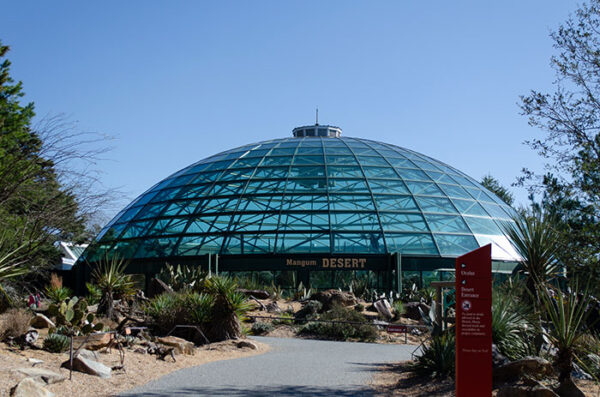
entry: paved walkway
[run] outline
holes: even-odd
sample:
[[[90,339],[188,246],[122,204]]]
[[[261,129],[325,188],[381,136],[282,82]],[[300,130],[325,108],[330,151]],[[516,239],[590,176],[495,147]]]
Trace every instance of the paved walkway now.
[[[381,363],[410,359],[410,354],[415,347],[407,345],[391,345],[360,343],[334,342],[288,338],[255,337],[256,340],[270,345],[272,350],[264,354],[245,358],[208,363],[200,366],[179,370],[126,393],[121,396],[249,396],[367,396],[371,394],[367,384],[373,373]]]

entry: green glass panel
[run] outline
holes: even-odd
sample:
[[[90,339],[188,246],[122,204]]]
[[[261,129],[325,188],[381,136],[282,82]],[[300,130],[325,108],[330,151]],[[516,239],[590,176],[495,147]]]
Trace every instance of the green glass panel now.
[[[354,156],[348,156],[346,155],[342,156],[338,156],[328,155],[327,154],[326,159],[328,165],[356,165],[358,164]]]
[[[506,211],[501,207],[498,205],[483,202],[482,204],[486,210],[490,213],[490,215],[496,218],[509,219],[510,219],[510,217]]]
[[[385,237],[388,249],[391,252],[398,252],[404,255],[414,254],[421,255],[437,255],[438,251],[431,235],[429,234],[419,234],[407,233],[403,234],[393,233],[386,233]]]
[[[330,252],[330,242],[329,235],[312,233],[306,234],[302,233],[298,234],[289,234],[279,234],[277,244],[277,252],[284,253],[290,252],[299,253],[326,253]]]
[[[201,255],[200,250],[202,241],[204,238],[204,236],[184,236],[179,243],[174,254],[180,256],[192,256]]]
[[[363,178],[363,174],[359,166],[333,166],[327,165],[327,171],[329,178]]]
[[[252,179],[259,179],[282,178],[286,178],[288,171],[289,167],[261,167],[256,169],[254,175],[253,173]]]
[[[336,233],[334,236],[334,253],[381,253],[385,252],[385,247],[381,233]]]
[[[471,198],[470,194],[464,189],[462,187],[455,185],[450,185],[441,183],[437,185],[450,197],[469,199]]]
[[[329,229],[329,213],[288,213],[286,214],[282,214],[279,226],[280,229],[285,231],[296,230],[310,231],[311,230],[325,230]]]
[[[479,247],[474,237],[469,235],[454,235],[434,234],[434,238],[440,250],[441,255],[449,255],[456,256],[465,254]]]
[[[399,177],[395,170],[391,167],[376,167],[364,166],[364,172],[367,178],[382,178],[384,179],[395,178]]]
[[[164,257],[170,256],[177,242],[178,238],[150,238],[142,241],[138,247],[135,256],[137,258]]]
[[[388,158],[389,163],[393,166],[399,168],[416,168],[415,164],[409,160],[405,158]]]
[[[279,211],[282,197],[280,196],[241,196],[238,206],[238,211]]]
[[[341,213],[332,212],[331,216],[332,226],[332,230],[362,230],[369,231],[380,230],[379,222],[375,212]]]
[[[179,190],[171,193],[173,197],[185,199],[198,198],[205,194],[208,189],[210,188],[211,184],[202,184],[204,185],[188,186],[183,187]]]
[[[380,157],[379,153],[370,148],[364,147],[366,148],[360,147],[353,147],[352,149],[355,155],[360,156],[361,159],[363,155],[364,156],[373,156]]]
[[[357,156],[358,161],[361,165],[366,166],[388,166],[389,164],[384,158],[377,156],[379,157],[371,156]]]
[[[425,214],[425,216],[430,228],[434,232],[459,233],[471,233],[461,216],[445,215],[429,214]]]
[[[453,199],[452,201],[461,213],[465,214],[485,216],[490,216],[483,208],[480,204],[475,201],[471,200],[467,200]]]
[[[326,196],[322,195],[294,195],[286,194],[283,198],[283,203],[281,209],[284,211],[290,210],[305,211],[311,211],[328,210],[328,201]]]
[[[431,177],[431,179],[437,182],[452,184],[456,183],[449,175],[439,172],[432,171],[428,169],[426,173]]]
[[[287,182],[286,188],[286,192],[299,192],[326,191],[326,182],[325,178],[314,178],[312,179],[294,179]]]
[[[351,150],[349,148],[345,147],[331,147],[327,146],[325,149],[325,153],[328,155],[344,155],[351,156],[352,154]]]
[[[298,148],[297,153],[296,151],[296,156],[305,155],[317,155],[321,156],[323,155],[323,151],[322,147],[303,147],[305,146]]]
[[[465,216],[464,218],[467,223],[472,231],[477,234],[484,234],[501,235],[502,233],[494,221],[488,218],[484,218]]]
[[[415,159],[412,159],[413,163],[417,165],[420,168],[426,170],[435,171],[439,171],[440,169],[435,165],[427,161]]]
[[[420,170],[407,168],[399,168],[397,169],[399,173],[404,180],[430,181],[431,181],[431,178],[424,172]]]
[[[344,192],[346,191],[351,192],[364,191],[368,191],[366,184],[363,180],[351,179],[329,179],[329,191],[334,192]]]
[[[397,179],[393,180],[373,179],[369,179],[369,185],[373,193],[387,193],[406,194],[410,194],[404,182]]]
[[[344,210],[355,211],[374,210],[373,201],[370,195],[344,195],[332,194],[330,197],[331,205],[331,209],[338,211]]]
[[[260,164],[261,167],[270,166],[268,167],[275,166],[280,166],[289,165],[291,161],[291,156],[279,156],[275,157],[267,156],[269,157],[264,157],[261,163]]]
[[[321,178],[325,176],[325,166],[292,166],[290,170],[289,178]]]
[[[285,181],[281,180],[274,180],[272,181],[250,181],[247,185],[245,189],[245,194],[253,194],[276,193],[281,193],[285,187]]]
[[[145,233],[148,228],[154,221],[149,221],[133,222],[129,223],[125,231],[121,237],[121,239],[126,238],[132,238],[139,237],[145,234]]]
[[[293,160],[293,165],[319,165],[324,163],[324,159],[322,155],[316,156],[310,156],[306,155],[302,156],[296,155]]]
[[[257,166],[260,162],[262,159],[262,157],[245,157],[239,159],[234,163],[232,164],[230,168],[253,168]]]
[[[250,234],[248,235],[244,235],[243,246],[243,250],[245,254],[268,253],[274,251],[275,245],[275,234]]]
[[[415,199],[421,208],[423,212],[443,213],[454,214],[458,213],[448,198],[441,197],[415,196]]]
[[[409,181],[405,181],[406,184],[413,194],[418,195],[446,196],[434,183],[421,182]]]
[[[294,154],[296,150],[295,147],[289,147],[285,148],[273,148],[269,154],[269,156],[290,156]]]
[[[420,211],[416,204],[412,196],[394,195],[375,195],[374,197],[377,204],[377,208],[381,211]]]
[[[427,226],[421,214],[413,213],[380,213],[381,222],[384,230],[387,231],[428,231]]]

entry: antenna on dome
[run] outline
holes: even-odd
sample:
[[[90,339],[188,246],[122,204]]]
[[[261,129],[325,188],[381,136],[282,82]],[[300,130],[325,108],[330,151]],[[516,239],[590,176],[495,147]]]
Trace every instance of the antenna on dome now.
[[[316,121],[315,125],[317,126],[319,125],[318,118],[318,106],[316,109]]]

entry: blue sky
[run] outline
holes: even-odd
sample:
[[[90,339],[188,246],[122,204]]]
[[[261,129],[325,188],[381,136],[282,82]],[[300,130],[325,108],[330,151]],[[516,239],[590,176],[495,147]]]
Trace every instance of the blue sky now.
[[[293,127],[313,123],[316,105],[320,110],[320,123],[342,126],[344,134],[396,144],[439,159],[478,179],[488,172],[509,186],[525,167],[541,170],[542,160],[522,142],[542,134],[529,126],[517,106],[518,98],[532,89],[551,91],[554,77],[548,62],[554,51],[549,34],[577,8],[577,2],[538,0],[493,2],[483,1],[337,1],[204,1],[4,2],[0,39],[11,47],[12,75],[23,82],[27,100],[35,102],[38,115],[65,113],[82,128],[115,136],[115,148],[100,165],[104,185],[123,189],[130,200],[168,175],[200,159],[232,147],[262,140],[290,136]],[[526,203],[526,192],[514,189],[518,202]]]

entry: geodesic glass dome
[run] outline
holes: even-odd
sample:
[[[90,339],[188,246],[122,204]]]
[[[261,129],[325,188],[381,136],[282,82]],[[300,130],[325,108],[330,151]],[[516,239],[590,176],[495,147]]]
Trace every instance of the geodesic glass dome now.
[[[249,144],[220,153],[190,165],[153,186],[124,209],[101,231],[85,259],[91,262],[102,257],[116,255],[128,259],[190,257],[214,253],[223,255],[280,254],[374,254],[397,253],[418,257],[455,257],[492,242],[494,260],[512,261],[518,257],[501,231],[500,223],[509,221],[513,210],[467,175],[435,159],[391,144],[324,133],[319,136],[307,136],[296,128],[294,137]]]

